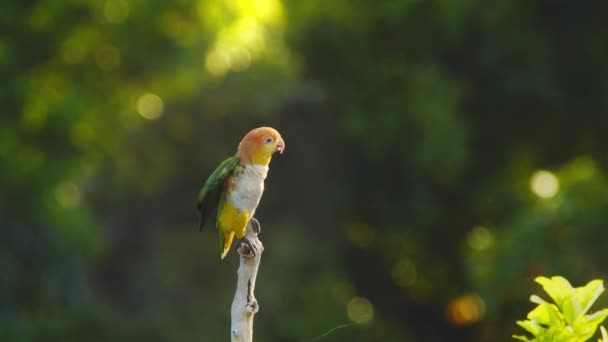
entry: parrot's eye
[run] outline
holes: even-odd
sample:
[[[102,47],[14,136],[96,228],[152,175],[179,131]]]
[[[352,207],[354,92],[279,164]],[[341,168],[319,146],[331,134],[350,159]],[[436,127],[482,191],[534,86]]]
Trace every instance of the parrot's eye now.
[[[273,138],[272,137],[268,137],[263,141],[268,144],[268,143],[272,143],[273,142]]]

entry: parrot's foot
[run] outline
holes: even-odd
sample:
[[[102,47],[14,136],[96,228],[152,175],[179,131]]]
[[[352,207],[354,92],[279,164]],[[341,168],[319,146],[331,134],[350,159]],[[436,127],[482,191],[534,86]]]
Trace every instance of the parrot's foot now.
[[[244,257],[251,258],[255,257],[257,249],[255,245],[250,242],[248,238],[244,237],[241,241],[239,246],[237,250],[240,255]]]
[[[253,232],[257,235],[259,235],[261,232],[261,226],[258,220],[253,217],[251,217],[249,222],[251,225]]]

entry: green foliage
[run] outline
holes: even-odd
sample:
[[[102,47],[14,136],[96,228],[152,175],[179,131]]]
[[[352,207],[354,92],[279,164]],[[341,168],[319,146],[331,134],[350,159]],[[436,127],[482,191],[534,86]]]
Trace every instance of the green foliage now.
[[[600,342],[608,342],[608,333],[606,329],[602,326],[600,328],[602,337],[597,341]]]
[[[585,342],[595,334],[597,328],[608,315],[608,307],[592,314],[586,314],[593,304],[604,290],[603,280],[594,280],[581,287],[573,288],[567,280],[560,276],[554,276],[550,278],[538,277],[534,281],[541,284],[554,303],[548,302],[535,295],[531,296],[530,300],[539,305],[527,314],[527,320],[517,322],[517,324],[533,335],[533,339],[519,335],[512,336],[520,340],[531,342]],[[603,338],[600,342],[608,340],[605,329],[601,328]]]

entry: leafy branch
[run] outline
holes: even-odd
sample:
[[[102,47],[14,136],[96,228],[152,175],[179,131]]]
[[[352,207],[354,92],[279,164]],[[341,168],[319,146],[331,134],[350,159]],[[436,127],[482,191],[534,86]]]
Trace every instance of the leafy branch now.
[[[592,314],[586,314],[593,304],[604,290],[603,280],[593,280],[584,286],[575,288],[564,278],[560,276],[554,276],[550,278],[538,277],[534,280],[540,284],[555,303],[550,303],[535,295],[530,296],[530,302],[538,304],[527,316],[527,320],[517,321],[518,325],[534,336],[532,339],[522,335],[512,335],[516,339],[531,342],[584,342],[591,338],[596,332],[598,327],[608,315],[608,307]],[[598,342],[608,342],[608,334],[605,328],[601,327],[602,338]]]

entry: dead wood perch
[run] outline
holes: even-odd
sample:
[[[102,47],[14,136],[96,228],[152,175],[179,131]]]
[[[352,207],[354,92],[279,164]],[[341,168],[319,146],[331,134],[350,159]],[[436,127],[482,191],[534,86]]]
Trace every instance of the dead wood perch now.
[[[240,257],[240,264],[237,273],[238,277],[236,291],[231,309],[231,342],[252,342],[253,334],[253,321],[254,315],[259,311],[259,306],[254,294],[257,273],[264,248],[261,242],[258,238],[260,231],[259,223],[253,218],[249,223],[247,228],[246,235],[240,243],[237,252]]]

